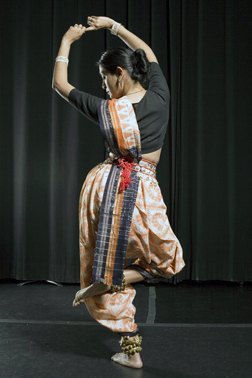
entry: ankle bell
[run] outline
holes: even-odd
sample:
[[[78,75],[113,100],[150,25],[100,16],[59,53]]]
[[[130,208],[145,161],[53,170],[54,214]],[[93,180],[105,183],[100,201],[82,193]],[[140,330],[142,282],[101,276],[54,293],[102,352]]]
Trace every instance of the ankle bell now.
[[[129,339],[131,338],[128,336],[123,336],[119,342],[119,343],[121,346],[123,353],[124,353],[130,356],[131,355],[135,355],[133,354],[138,353],[142,350],[141,345],[142,341],[142,337],[138,335],[133,339]]]
[[[127,283],[124,275],[123,274],[122,284],[121,286],[117,285],[111,285],[111,290],[109,291],[113,292],[117,292],[124,291],[127,286]]]

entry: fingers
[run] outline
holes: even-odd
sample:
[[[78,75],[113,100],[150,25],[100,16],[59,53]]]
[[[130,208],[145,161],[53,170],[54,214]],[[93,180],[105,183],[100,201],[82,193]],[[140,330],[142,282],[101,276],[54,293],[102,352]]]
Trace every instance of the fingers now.
[[[86,27],[81,24],[77,24],[77,23],[73,26],[70,27],[70,30],[78,33],[76,34],[80,36],[79,37],[87,31],[89,31],[98,30],[99,28],[97,21],[98,17],[94,16],[89,16],[91,17],[88,17],[87,23],[91,26],[87,27]]]
[[[97,30],[98,26],[97,22],[98,18],[97,16],[89,16],[87,19],[87,24],[91,26],[90,27],[86,29],[89,31],[93,30]]]
[[[74,28],[76,28],[77,31],[78,29],[82,31],[87,29],[86,28],[86,27],[81,24],[76,24],[75,23]]]
[[[95,23],[93,22],[97,21],[98,17],[96,16],[88,16],[87,21],[88,24]]]
[[[97,30],[97,28],[92,26],[88,27],[85,29],[85,33],[86,32]]]
[[[76,40],[79,39],[86,31],[86,27],[81,24],[76,24],[70,28],[75,34],[73,35],[77,36],[73,38]]]
[[[81,31],[85,31],[86,27],[81,24],[75,24],[75,25],[70,27],[70,29],[71,29],[78,32]]]

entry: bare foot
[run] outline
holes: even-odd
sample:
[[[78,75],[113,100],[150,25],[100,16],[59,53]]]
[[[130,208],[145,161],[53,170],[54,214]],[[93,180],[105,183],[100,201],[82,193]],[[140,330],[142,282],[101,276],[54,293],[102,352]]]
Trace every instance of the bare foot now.
[[[96,283],[92,284],[86,288],[80,290],[76,293],[75,298],[73,302],[73,307],[75,307],[79,305],[84,302],[86,298],[94,296],[105,292],[109,290],[110,290],[111,287],[102,283]]]
[[[118,353],[111,357],[112,361],[113,361],[122,365],[125,366],[138,369],[138,368],[142,368],[143,364],[139,353],[135,353],[132,357],[132,355],[128,356],[127,354],[122,353]]]
[[[76,294],[75,297],[75,298],[73,302],[73,307],[76,307],[82,303],[84,303],[85,299],[86,298],[85,293],[88,288],[87,288],[79,290]]]

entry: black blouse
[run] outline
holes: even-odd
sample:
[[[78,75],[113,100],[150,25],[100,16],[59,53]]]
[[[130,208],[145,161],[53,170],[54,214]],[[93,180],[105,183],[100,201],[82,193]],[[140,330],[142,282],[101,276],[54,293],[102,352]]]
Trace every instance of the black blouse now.
[[[138,104],[133,104],[140,132],[142,153],[145,154],[158,150],[162,147],[169,119],[169,106],[170,96],[168,87],[164,76],[158,64],[154,62],[150,63],[149,80],[149,86],[145,95]],[[68,99],[70,103],[79,111],[93,122],[98,123],[98,117],[97,106],[99,98],[90,94],[78,90],[75,88],[70,91]]]

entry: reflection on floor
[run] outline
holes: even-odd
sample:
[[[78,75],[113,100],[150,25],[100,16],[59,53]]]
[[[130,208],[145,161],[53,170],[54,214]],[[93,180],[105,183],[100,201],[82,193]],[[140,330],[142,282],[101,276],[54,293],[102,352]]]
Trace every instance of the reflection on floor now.
[[[110,361],[110,355],[120,351],[119,336],[95,323],[88,313],[84,305],[74,309],[71,305],[75,293],[78,289],[78,285],[64,285],[59,287],[41,282],[28,284],[22,287],[17,286],[18,282],[0,281],[0,297],[1,301],[0,322],[0,350],[1,356],[0,377],[23,378],[21,377],[52,378],[85,377],[89,378],[140,377],[187,378],[213,378],[252,378],[251,348],[252,344],[252,285],[247,283],[242,288],[237,284],[232,284],[216,282],[200,283],[183,282],[175,286],[168,284],[146,285],[136,284],[137,295],[134,303],[137,309],[136,321],[140,327],[143,338],[143,350],[141,354],[144,362],[143,370],[135,370],[123,367]]]

